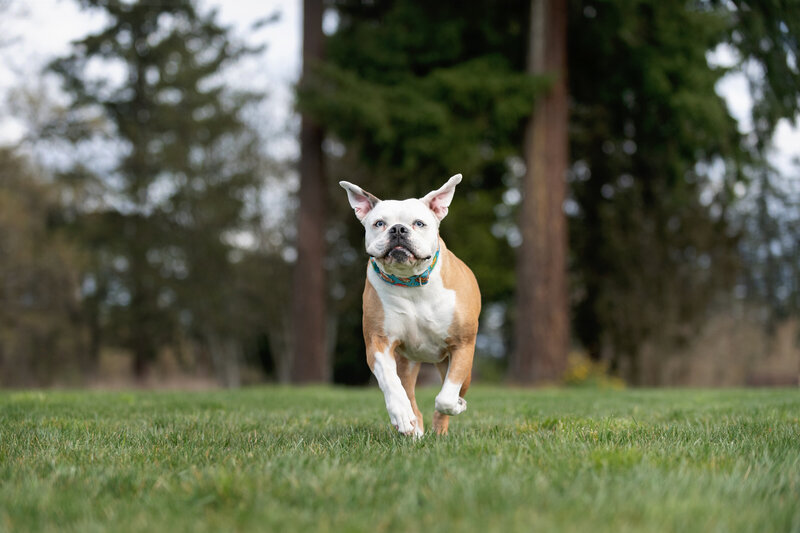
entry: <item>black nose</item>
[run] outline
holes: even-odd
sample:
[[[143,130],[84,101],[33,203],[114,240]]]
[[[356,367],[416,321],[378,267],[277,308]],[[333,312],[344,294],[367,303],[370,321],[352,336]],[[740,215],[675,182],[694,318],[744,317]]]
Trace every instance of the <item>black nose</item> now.
[[[389,228],[389,234],[394,236],[395,235],[399,235],[401,236],[407,234],[410,230],[405,226],[401,224],[397,224]]]

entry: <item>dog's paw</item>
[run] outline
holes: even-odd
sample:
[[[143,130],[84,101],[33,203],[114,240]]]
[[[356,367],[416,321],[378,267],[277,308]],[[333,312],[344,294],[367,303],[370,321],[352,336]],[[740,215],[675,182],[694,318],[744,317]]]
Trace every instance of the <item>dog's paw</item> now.
[[[410,431],[403,431],[400,426],[394,424],[394,428],[400,433],[405,436],[411,437],[415,440],[422,438],[424,434],[423,430],[420,428],[415,419],[412,422],[413,429]],[[406,428],[409,426],[405,426]]]
[[[435,400],[435,410],[443,414],[450,415],[457,415],[463,413],[467,408],[467,403],[465,399],[457,396],[454,400],[450,398],[446,398],[439,394]]]
[[[394,405],[391,406],[387,405],[387,408],[391,423],[398,432],[404,435],[413,436],[417,438],[422,436],[423,432],[418,426],[416,416],[410,406]]]

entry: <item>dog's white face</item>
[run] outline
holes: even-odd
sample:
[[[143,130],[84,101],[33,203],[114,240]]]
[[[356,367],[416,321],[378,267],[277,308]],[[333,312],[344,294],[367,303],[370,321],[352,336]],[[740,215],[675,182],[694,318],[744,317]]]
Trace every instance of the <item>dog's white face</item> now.
[[[454,193],[455,187],[461,180],[461,175],[457,174],[438,190],[429,193],[421,199],[393,200],[382,201],[355,185],[345,181],[339,183],[347,192],[349,201],[357,217],[365,227],[365,244],[367,253],[378,261],[388,270],[405,274],[414,273],[419,270],[424,270],[439,246],[438,228],[441,221],[446,215]]]
[[[388,263],[404,263],[430,258],[438,247],[438,221],[429,208],[418,199],[409,199],[401,201],[391,200],[379,202],[369,213],[362,222],[365,227],[365,238],[366,250],[369,255]]]

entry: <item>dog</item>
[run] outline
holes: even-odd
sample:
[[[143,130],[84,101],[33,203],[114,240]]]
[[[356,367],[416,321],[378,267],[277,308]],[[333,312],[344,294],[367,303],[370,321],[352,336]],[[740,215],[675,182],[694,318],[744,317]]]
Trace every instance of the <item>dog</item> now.
[[[350,205],[365,229],[365,248],[369,256],[363,300],[363,328],[367,362],[383,394],[391,423],[401,434],[419,437],[424,434],[423,418],[415,399],[415,386],[421,363],[434,363],[442,376],[442,387],[435,399],[433,429],[438,434],[447,434],[450,417],[464,412],[468,406],[464,396],[470,384],[481,303],[479,286],[473,272],[448,249],[439,235],[439,225],[446,216],[462,174],[455,174],[440,188],[416,199],[382,201],[360,187],[346,181],[338,182],[346,191]]]

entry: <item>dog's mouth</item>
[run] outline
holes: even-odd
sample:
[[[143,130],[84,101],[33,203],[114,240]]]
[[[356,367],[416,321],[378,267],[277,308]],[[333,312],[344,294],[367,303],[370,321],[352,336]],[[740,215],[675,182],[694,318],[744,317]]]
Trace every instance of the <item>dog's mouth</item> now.
[[[384,255],[384,259],[388,259],[395,262],[402,263],[409,262],[415,259],[416,257],[412,251],[408,248],[404,246],[400,245],[396,245],[387,251],[388,252]]]
[[[381,260],[385,263],[389,264],[394,263],[406,264],[422,260],[427,260],[431,258],[431,255],[425,256],[420,256],[410,247],[402,245],[395,245],[389,248],[381,257]]]

